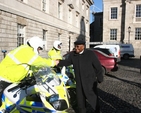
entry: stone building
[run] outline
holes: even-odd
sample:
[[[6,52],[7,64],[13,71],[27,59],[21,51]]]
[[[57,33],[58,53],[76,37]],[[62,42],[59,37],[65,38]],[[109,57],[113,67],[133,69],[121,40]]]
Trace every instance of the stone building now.
[[[94,19],[95,17],[94,23],[93,21],[90,25],[90,42],[102,42],[103,40],[103,34],[102,36],[103,30],[103,12],[96,12],[98,13],[93,13]]]
[[[27,39],[33,36],[38,36],[44,40],[44,50],[42,54],[40,54],[44,57],[47,57],[47,51],[52,48],[52,45],[55,40],[59,40],[62,41],[63,45],[62,54],[66,53],[67,51],[71,51],[73,48],[73,42],[78,38],[82,38],[89,42],[89,7],[93,4],[93,0],[0,0],[0,51],[5,50],[8,52],[13,49],[21,45],[21,44],[25,44]],[[0,52],[0,62],[4,57],[2,52]]]
[[[140,49],[141,43],[141,0],[103,0],[103,42],[114,43],[132,43],[135,49],[135,55],[140,55],[141,53],[141,47]]]

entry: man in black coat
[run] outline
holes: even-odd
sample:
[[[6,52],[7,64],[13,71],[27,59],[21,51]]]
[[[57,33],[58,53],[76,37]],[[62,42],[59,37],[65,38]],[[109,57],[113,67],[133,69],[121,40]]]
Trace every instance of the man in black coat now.
[[[103,80],[102,68],[100,62],[94,52],[90,50],[86,49],[85,48],[85,41],[81,40],[78,40],[74,42],[75,48],[75,50],[69,53],[69,55],[68,59],[64,60],[60,60],[58,66],[68,66],[72,64],[73,64],[74,72],[75,72],[76,88],[77,100],[79,113],[86,113],[86,99],[87,99],[89,103],[95,111],[95,113],[100,113],[100,109],[98,103],[97,85],[97,83],[101,83]]]

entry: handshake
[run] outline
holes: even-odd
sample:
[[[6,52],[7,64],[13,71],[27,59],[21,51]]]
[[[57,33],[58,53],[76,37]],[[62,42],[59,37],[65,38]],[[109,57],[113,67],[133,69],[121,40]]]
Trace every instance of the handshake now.
[[[57,64],[61,61],[57,59],[56,61],[55,59],[55,65],[59,65]]]

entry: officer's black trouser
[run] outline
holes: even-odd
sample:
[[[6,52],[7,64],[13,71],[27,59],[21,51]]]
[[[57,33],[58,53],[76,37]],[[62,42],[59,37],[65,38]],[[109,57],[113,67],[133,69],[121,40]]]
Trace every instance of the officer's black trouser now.
[[[11,84],[11,83],[6,82],[4,81],[0,81],[0,107],[2,104],[2,94],[5,88]]]

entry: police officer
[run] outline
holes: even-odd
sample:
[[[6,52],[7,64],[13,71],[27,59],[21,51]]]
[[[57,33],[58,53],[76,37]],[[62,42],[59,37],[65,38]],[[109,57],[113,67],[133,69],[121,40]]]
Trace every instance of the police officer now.
[[[34,67],[50,66],[54,66],[58,64],[58,61],[56,61],[49,59],[42,58],[42,57],[38,55],[41,49],[42,51],[43,47],[43,43],[42,39],[36,36],[34,36],[27,41],[27,45],[22,45],[19,47],[13,50],[7,54],[5,58],[4,58],[0,64],[0,96],[2,95],[3,91],[6,87],[12,83],[20,83],[20,81],[26,77],[27,77],[29,70],[30,72],[30,67]],[[0,102],[0,106],[2,104],[1,100]],[[31,68],[33,69],[35,68]]]
[[[62,58],[61,54],[62,44],[60,41],[54,41],[53,47],[48,53],[48,57],[53,60],[57,59],[61,60]]]

